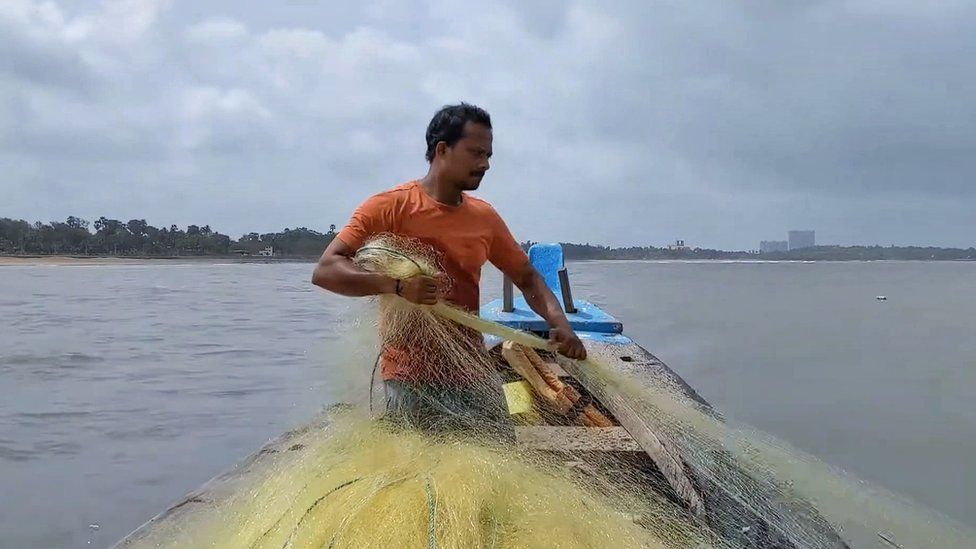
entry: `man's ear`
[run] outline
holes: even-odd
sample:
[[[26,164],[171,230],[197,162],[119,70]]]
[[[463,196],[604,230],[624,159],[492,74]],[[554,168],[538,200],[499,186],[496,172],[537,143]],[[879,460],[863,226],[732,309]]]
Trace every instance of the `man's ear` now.
[[[442,155],[446,153],[449,147],[446,141],[439,141],[435,146],[436,155]]]

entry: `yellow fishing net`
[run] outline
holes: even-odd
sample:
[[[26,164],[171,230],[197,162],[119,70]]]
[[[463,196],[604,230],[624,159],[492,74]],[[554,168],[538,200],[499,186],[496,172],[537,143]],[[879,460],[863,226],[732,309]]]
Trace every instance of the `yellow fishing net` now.
[[[360,406],[331,411],[326,425],[304,431],[282,451],[255,458],[193,499],[194,512],[173,512],[125,544],[133,547],[322,548],[396,547],[463,548],[753,547],[761,548],[926,547],[974,547],[973,533],[949,520],[864,484],[764,434],[725,421],[664,370],[644,367],[593,347],[586,361],[574,362],[550,354],[545,339],[492,323],[442,302],[418,307],[395,295],[378,298],[377,329],[385,359],[406,361],[425,378],[372,386],[372,413]],[[437,255],[419,242],[384,234],[366,243],[354,259],[361,267],[402,279],[421,275],[442,277]],[[481,334],[495,334],[509,343],[486,350]]]

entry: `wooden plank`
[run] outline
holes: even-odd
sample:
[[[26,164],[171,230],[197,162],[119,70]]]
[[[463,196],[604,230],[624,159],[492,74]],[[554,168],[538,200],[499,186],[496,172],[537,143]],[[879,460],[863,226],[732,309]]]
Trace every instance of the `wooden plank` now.
[[[537,426],[517,426],[515,430],[517,443],[534,449],[553,451],[571,451],[644,452],[643,448],[636,442],[624,428],[619,426],[606,428]]]
[[[557,377],[562,378],[572,378],[573,376],[566,372],[562,367],[557,364],[553,362],[548,362],[549,368]]]
[[[640,447],[652,460],[677,494],[685,503],[690,511],[699,516],[704,513],[704,502],[685,471],[680,454],[675,445],[649,424],[632,408],[627,401],[600,384],[587,383],[590,379],[581,368],[581,363],[556,356],[562,366],[568,372],[572,374],[610,411],[619,422],[632,436]],[[651,355],[637,345],[619,346],[610,346],[592,343],[586,346],[588,354],[598,357],[610,367],[618,367],[621,363],[627,365],[633,364],[633,356],[641,354]]]
[[[801,500],[793,500],[788,504],[775,499],[775,493],[767,501],[772,508],[772,519],[758,512],[741,498],[737,490],[752,490],[759,495],[764,487],[745,473],[736,480],[747,484],[732,490],[719,478],[714,478],[707,465],[692,459],[686,464],[677,445],[666,436],[667,429],[637,411],[630,399],[588,375],[586,364],[557,356],[560,365],[578,380],[601,404],[605,406],[642,447],[693,513],[707,518],[723,538],[747,544],[754,543],[749,532],[765,532],[766,540],[773,540],[761,546],[792,548],[812,546],[836,549],[849,549],[848,545],[811,504]],[[656,357],[637,344],[614,345],[584,340],[588,355],[639,384],[658,389],[667,385],[702,405],[702,412],[722,420],[708,404],[675,373]],[[777,517],[789,517],[794,523],[787,531]],[[697,488],[689,483],[688,473],[695,475]]]

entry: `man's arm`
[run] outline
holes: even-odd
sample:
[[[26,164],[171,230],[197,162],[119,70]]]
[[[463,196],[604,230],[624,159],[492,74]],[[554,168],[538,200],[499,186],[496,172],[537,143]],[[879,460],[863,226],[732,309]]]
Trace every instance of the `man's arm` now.
[[[526,262],[522,268],[512,278],[513,282],[522,292],[528,305],[531,309],[544,318],[551,328],[550,338],[557,346],[559,352],[567,357],[575,359],[586,359],[586,349],[571,327],[558,300],[541,275],[530,263]]]
[[[351,261],[356,251],[339,238],[334,238],[323,253],[313,272],[312,284],[341,295],[354,297],[397,293],[397,280],[381,274],[368,272]],[[400,295],[411,302],[429,305],[436,303],[437,297],[437,288],[434,278],[419,276],[400,281]]]

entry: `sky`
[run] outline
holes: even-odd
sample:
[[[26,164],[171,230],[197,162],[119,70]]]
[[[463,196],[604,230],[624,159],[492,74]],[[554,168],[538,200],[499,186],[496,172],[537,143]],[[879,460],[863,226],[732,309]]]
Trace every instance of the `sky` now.
[[[45,221],[79,217],[142,218],[155,225],[206,224],[231,236],[305,226],[320,231],[345,223],[356,206],[368,196],[426,173],[424,129],[437,108],[464,100],[491,112],[495,135],[493,163],[477,194],[493,203],[520,240],[660,246],[681,238],[690,246],[742,250],[758,248],[760,240],[785,239],[788,229],[815,229],[818,243],[976,247],[976,2],[861,1],[531,1],[465,2],[457,0],[350,2],[295,0],[264,2],[165,0],[79,1],[1,0],[0,5],[0,216]]]

